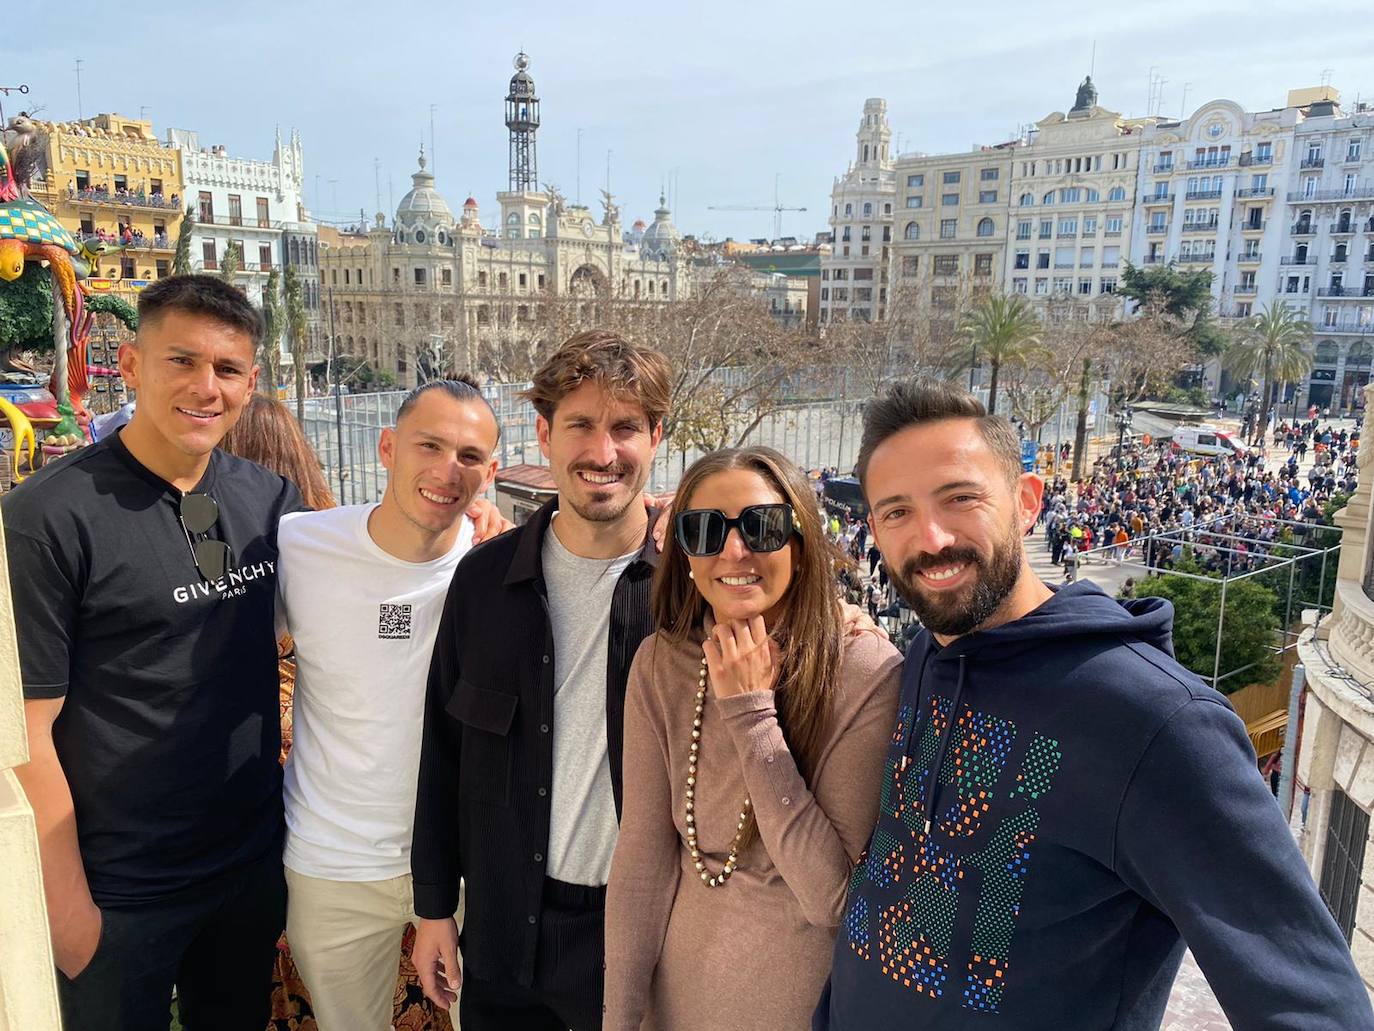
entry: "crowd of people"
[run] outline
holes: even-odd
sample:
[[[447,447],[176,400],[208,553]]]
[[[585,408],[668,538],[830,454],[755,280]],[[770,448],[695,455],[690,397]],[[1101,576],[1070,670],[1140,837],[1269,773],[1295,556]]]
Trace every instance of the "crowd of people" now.
[[[1273,468],[1259,449],[1231,457],[1194,455],[1167,442],[1129,445],[1123,461],[1112,455],[1098,459],[1086,479],[1074,484],[1060,476],[1047,483],[1040,517],[1052,563],[1064,566],[1066,582],[1075,579],[1083,554],[1090,551],[1103,561],[1137,560],[1152,568],[1168,569],[1182,560],[1185,552],[1208,573],[1239,573],[1262,567],[1278,542],[1303,544],[1312,527],[1324,522],[1328,504],[1351,494],[1357,486],[1359,431],[1321,425],[1316,419],[1296,425],[1279,424],[1274,433],[1275,447],[1286,449],[1288,458]],[[1309,448],[1314,451],[1314,463],[1304,472],[1300,465]]]
[[[1185,945],[1191,946],[1235,1028],[1374,1031],[1369,993],[1256,765],[1244,725],[1224,700],[1174,661],[1168,601],[1117,601],[1086,582],[1051,591],[1032,569],[1022,541],[1042,514],[1043,481],[1023,472],[1017,431],[954,383],[900,381],[866,406],[856,479],[872,508],[865,523],[826,516],[805,473],[769,447],[720,449],[686,469],[668,514],[643,494],[671,403],[673,372],[666,355],[602,329],[577,332],[544,360],[526,391],[558,494],[517,528],[477,501],[497,474],[498,416],[470,376],[424,383],[409,394],[377,445],[388,483],[379,503],[336,507],[278,401],[254,398],[263,314],[217,276],[168,276],[140,294],[138,334],[119,359],[138,402],[127,425],[33,475],[2,499],[31,762],[15,771],[34,811],[64,1026],[90,1031],[167,1028],[173,992],[185,1031],[261,1031],[271,1016],[282,929],[320,1031],[445,1029],[455,1005],[463,1031],[641,1031],[645,1028],[822,1031],[899,1027],[981,1028],[1158,1027]],[[836,600],[836,568],[865,559],[888,580],[921,627],[904,651]],[[290,659],[290,744],[282,771],[283,659]],[[425,1001],[397,979],[411,926],[410,959]],[[1123,503],[1112,480],[1101,503]]]
[[[159,208],[179,208],[180,200],[178,193],[173,193],[168,197],[160,190],[148,191],[141,186],[133,190],[123,187],[116,187],[112,190],[108,183],[82,188],[70,185],[67,190],[68,199],[80,201],[109,202]]]
[[[150,237],[140,229],[124,222],[120,222],[116,231],[107,230],[102,227],[96,227],[93,232],[79,234],[82,240],[92,240],[133,249],[152,248],[165,249],[170,247],[170,237],[165,232],[157,233]]]

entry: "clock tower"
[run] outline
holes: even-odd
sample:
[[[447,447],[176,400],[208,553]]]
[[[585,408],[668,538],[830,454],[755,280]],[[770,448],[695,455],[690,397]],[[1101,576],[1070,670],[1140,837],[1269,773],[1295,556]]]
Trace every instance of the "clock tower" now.
[[[522,50],[514,59],[515,75],[511,78],[505,102],[505,123],[510,132],[509,153],[509,190],[498,195],[501,211],[500,237],[507,239],[541,238],[549,234],[547,226],[549,197],[538,190],[536,133],[540,124],[539,101],[533,80],[528,71],[530,59]]]

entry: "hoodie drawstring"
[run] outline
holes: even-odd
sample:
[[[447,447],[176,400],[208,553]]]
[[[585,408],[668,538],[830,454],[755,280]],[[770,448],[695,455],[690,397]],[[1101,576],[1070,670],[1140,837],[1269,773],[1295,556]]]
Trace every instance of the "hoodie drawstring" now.
[[[966,657],[963,653],[959,657],[959,666],[954,695],[946,726],[942,731],[934,760],[929,772],[925,795],[925,834],[929,836],[932,826],[938,775],[943,765],[959,712],[965,683]],[[908,740],[908,754],[912,743]]]

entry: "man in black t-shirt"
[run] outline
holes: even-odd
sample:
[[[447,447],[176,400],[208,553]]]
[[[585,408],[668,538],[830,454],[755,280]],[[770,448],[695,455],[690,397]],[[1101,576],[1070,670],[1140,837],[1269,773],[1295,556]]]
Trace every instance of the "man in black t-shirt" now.
[[[268,1017],[270,974],[285,913],[274,609],[277,521],[303,506],[296,488],[273,472],[215,450],[249,398],[256,382],[255,355],[264,335],[262,317],[240,292],[211,276],[164,279],[141,294],[138,339],[120,348],[120,372],[139,397],[133,418],[118,434],[45,468],[3,499],[31,761],[17,771],[38,822],[45,888],[65,1025],[83,1031],[121,1031],[168,1026],[173,985],[187,1031],[261,1029]]]

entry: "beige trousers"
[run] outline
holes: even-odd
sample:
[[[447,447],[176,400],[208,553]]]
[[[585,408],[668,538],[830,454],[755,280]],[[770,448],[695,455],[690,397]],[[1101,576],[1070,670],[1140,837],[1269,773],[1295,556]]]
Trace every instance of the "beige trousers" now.
[[[287,937],[292,957],[310,994],[319,1031],[391,1031],[395,992],[399,977],[400,947],[406,923],[419,923],[413,911],[412,882],[410,874],[377,882],[347,882],[319,879],[286,868],[288,892]]]

